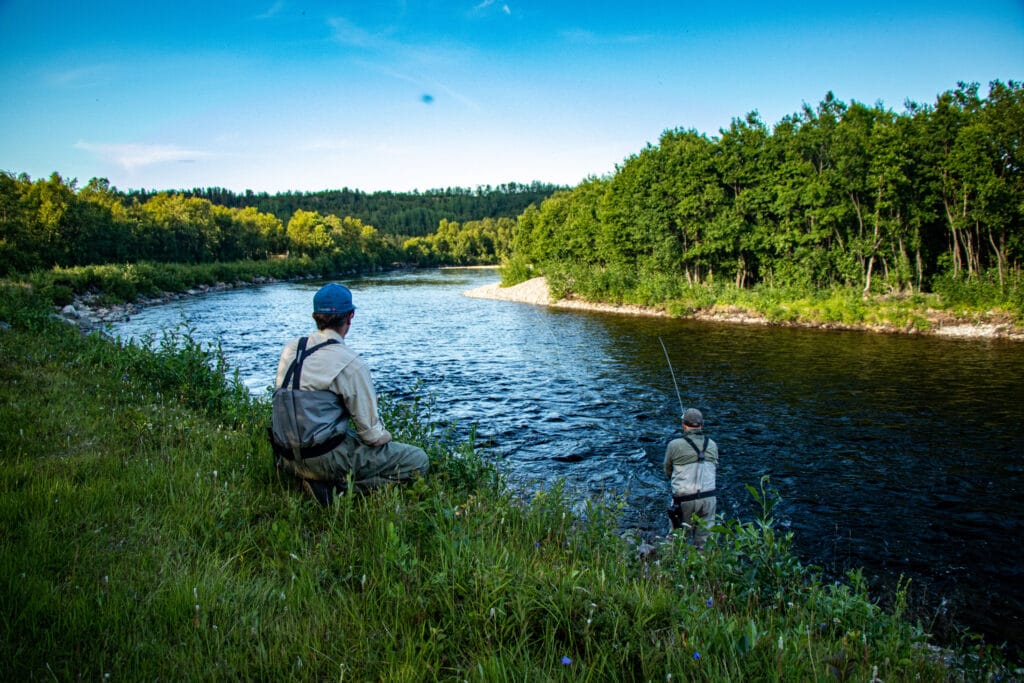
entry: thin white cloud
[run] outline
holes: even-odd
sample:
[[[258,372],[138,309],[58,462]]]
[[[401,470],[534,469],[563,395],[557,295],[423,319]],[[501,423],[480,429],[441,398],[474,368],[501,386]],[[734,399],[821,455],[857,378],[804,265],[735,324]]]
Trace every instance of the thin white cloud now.
[[[86,88],[101,84],[109,80],[109,68],[103,65],[88,65],[51,73],[46,76],[46,81],[52,86],[60,88]]]
[[[264,12],[254,17],[258,20],[265,20],[270,19],[278,15],[285,7],[285,0],[276,0],[276,2]]]
[[[469,63],[475,54],[471,49],[459,46],[424,46],[404,43],[389,37],[388,32],[376,33],[366,30],[343,17],[335,17],[328,20],[333,32],[335,41],[347,47],[359,49],[368,53],[354,58],[353,63],[378,72],[391,78],[412,84],[422,93],[440,92],[469,108],[479,111],[479,104],[469,97],[425,74],[442,71],[447,67]]]
[[[497,0],[484,0],[472,8],[470,14],[475,15],[480,15],[487,11],[490,7],[495,6]],[[511,16],[512,12],[510,5],[506,3],[499,6],[500,11],[507,15]]]
[[[650,40],[652,36],[648,34],[616,34],[606,35],[598,34],[586,29],[575,28],[562,31],[561,36],[569,42],[586,45],[615,45],[644,43]]]
[[[460,92],[453,89],[445,84],[432,79],[420,78],[392,68],[378,64],[368,63],[363,63],[363,65],[393,79],[409,83],[426,93],[439,92],[444,94],[466,107],[478,112],[482,108],[478,102]],[[431,96],[435,102],[440,99],[435,95]]]
[[[390,43],[384,36],[372,33],[362,28],[342,17],[333,17],[327,20],[332,29],[334,40],[346,46],[367,49],[378,49],[388,47]]]
[[[393,27],[376,32],[368,30],[343,17],[333,17],[326,20],[332,31],[334,41],[342,46],[375,52],[380,56],[395,61],[411,62],[423,65],[460,64],[473,57],[474,52],[470,48],[456,44],[437,44],[425,45],[402,41],[392,37]]]
[[[435,88],[446,94],[466,107],[475,111],[480,111],[481,107],[476,101],[449,87],[441,83],[436,83]]]
[[[217,156],[210,152],[183,148],[173,145],[143,144],[105,144],[80,141],[75,144],[75,148],[92,153],[102,160],[115,164],[129,171],[158,164],[169,163],[188,163]]]

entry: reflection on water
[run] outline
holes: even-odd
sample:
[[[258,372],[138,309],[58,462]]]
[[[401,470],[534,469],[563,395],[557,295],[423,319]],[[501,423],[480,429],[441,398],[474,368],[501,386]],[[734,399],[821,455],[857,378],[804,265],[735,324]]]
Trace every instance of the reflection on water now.
[[[962,620],[996,639],[1024,644],[1024,601],[1021,597],[1024,456],[1024,349],[1019,344],[729,325],[552,310],[530,305],[465,298],[460,292],[496,280],[495,272],[452,270],[396,273],[349,280],[358,309],[347,342],[367,359],[379,389],[403,397],[416,386],[437,399],[433,418],[476,433],[517,486],[528,487],[562,476],[580,497],[610,490],[629,496],[628,523],[650,534],[666,530],[667,484],[660,469],[664,448],[678,426],[679,407],[659,337],[668,349],[684,403],[700,407],[721,450],[719,512],[749,520],[755,511],[743,486],[767,474],[783,498],[776,510],[779,523],[792,530],[803,559],[836,574],[858,565],[890,588],[899,574],[913,578],[917,595],[935,605],[944,597]],[[316,283],[287,283],[229,291],[146,309],[113,331],[124,336],[161,331],[187,318],[200,341],[220,340],[226,355],[252,392],[260,393],[272,383],[281,343],[313,329],[309,311]]]

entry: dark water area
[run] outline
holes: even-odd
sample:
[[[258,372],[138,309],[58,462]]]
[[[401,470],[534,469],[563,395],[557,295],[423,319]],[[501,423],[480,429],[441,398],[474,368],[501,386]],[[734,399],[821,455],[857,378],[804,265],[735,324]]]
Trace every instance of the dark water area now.
[[[516,486],[528,491],[562,477],[580,499],[610,491],[627,496],[626,524],[650,536],[667,532],[668,484],[660,468],[666,444],[678,432],[679,405],[659,337],[669,352],[684,403],[705,412],[707,430],[720,447],[718,510],[728,518],[752,519],[758,511],[744,487],[767,475],[782,499],[774,510],[778,526],[792,531],[800,559],[838,577],[850,568],[863,567],[875,594],[883,603],[901,575],[910,579],[910,603],[926,628],[941,632],[955,622],[1018,650],[1024,645],[1024,501],[1024,344],[995,340],[969,340],[734,325],[558,310],[524,304],[466,298],[463,291],[498,280],[495,271],[427,270],[348,279],[358,309],[347,342],[367,360],[379,390],[404,398],[415,389],[435,400],[431,419],[466,433],[475,427],[478,440]],[[311,299],[319,283],[282,283],[213,294],[147,308],[112,330],[123,337],[157,334],[187,320],[199,341],[220,342],[227,358],[253,393],[262,393],[272,382],[283,341],[312,331]]]

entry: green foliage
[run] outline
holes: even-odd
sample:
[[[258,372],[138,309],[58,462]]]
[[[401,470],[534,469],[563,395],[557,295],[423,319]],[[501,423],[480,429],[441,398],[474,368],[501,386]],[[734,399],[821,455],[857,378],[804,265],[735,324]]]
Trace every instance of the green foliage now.
[[[348,217],[344,218],[299,210],[295,213],[287,225],[286,233],[293,251],[308,258],[327,259],[336,264],[337,269],[358,269],[376,266],[400,258],[400,252],[385,241],[373,227],[362,223],[359,219]]]
[[[355,202],[355,214],[335,213],[351,202],[322,201],[332,193],[287,196],[279,202],[265,195],[240,197],[224,191],[180,193],[163,192],[121,194],[104,179],[93,179],[80,191],[75,180],[66,181],[56,173],[44,181],[0,172],[0,275],[113,263],[169,263],[202,264],[267,259],[275,254],[289,253],[333,262],[337,270],[365,268],[406,261],[423,265],[493,263],[509,254],[516,211],[556,189],[538,184],[527,186],[511,185],[469,193],[458,192],[397,195],[386,193],[374,198],[344,190],[341,195],[364,198]],[[402,216],[417,214],[416,228],[409,234],[394,226],[384,234],[367,221],[367,216],[396,221],[409,228]],[[126,301],[144,293],[129,282],[108,282],[110,296]],[[265,204],[279,210],[284,206],[294,207],[287,215],[262,214],[256,206]],[[427,235],[413,241],[403,250],[398,234]],[[419,224],[440,212],[436,234],[428,235],[431,224]],[[387,206],[404,206],[397,218]],[[466,216],[461,226],[450,218]],[[231,205],[215,204],[208,196]]]
[[[517,255],[503,261],[500,272],[501,276],[501,285],[504,287],[512,286],[526,281],[536,276],[536,272],[533,265],[527,261],[524,257]]]
[[[1020,325],[1024,320],[1024,303],[1016,275],[1006,279],[1006,294],[1000,293],[997,274],[993,272],[971,280],[945,278],[937,279],[938,294],[906,293],[866,295],[858,288],[834,286],[826,288],[792,284],[780,286],[761,283],[748,289],[717,281],[688,282],[677,276],[659,272],[638,272],[619,266],[602,267],[573,264],[545,264],[551,296],[555,298],[573,297],[596,302],[634,305],[663,310],[673,316],[688,316],[704,313],[761,318],[772,323],[854,328],[872,327],[900,331],[928,332],[946,316]],[[504,283],[516,262],[514,258],[501,270]]]
[[[85,266],[36,271],[27,276],[26,282],[45,299],[58,306],[71,302],[72,296],[91,295],[106,303],[134,302],[138,297],[155,297],[167,292],[183,292],[194,287],[257,282],[269,279],[289,279],[314,276],[329,276],[358,269],[360,265],[367,267],[361,256],[350,262],[343,254],[322,254],[316,257],[299,256],[261,261],[240,261],[228,263],[184,264],[141,262],[122,265],[107,265]]]
[[[384,234],[390,237],[420,237],[428,235],[444,220],[462,223],[490,219],[513,218],[531,204],[538,203],[561,187],[537,182],[528,185],[511,182],[496,187],[456,188],[436,189],[423,192],[398,193],[389,191],[368,193],[348,188],[310,192],[254,193],[237,194],[223,188],[197,188],[179,193],[184,196],[204,199],[215,205],[234,208],[248,207],[253,210],[270,214],[286,223],[297,211],[318,212],[325,215],[348,216],[377,227]],[[156,194],[143,191],[131,191],[124,195],[126,199],[144,202]]]
[[[265,432],[267,403],[234,392],[214,349],[201,349],[181,330],[153,348],[122,347],[49,320],[49,306],[21,285],[0,288],[0,317],[13,326],[0,332],[0,395],[6,415],[0,423],[0,546],[0,656],[7,679],[166,679],[312,680],[493,680],[666,680],[830,680],[832,669],[859,679],[936,680],[952,674],[972,679],[1003,672],[998,656],[980,660],[963,654],[958,672],[950,672],[922,646],[927,634],[871,603],[861,576],[825,585],[797,561],[770,516],[775,499],[765,480],[752,493],[763,511],[754,522],[720,521],[703,556],[677,538],[658,542],[655,562],[620,534],[621,500],[613,496],[576,505],[559,483],[519,493],[512,491],[471,442],[457,442],[452,429],[434,424],[429,400],[382,401],[382,411],[397,439],[424,445],[431,458],[431,474],[409,486],[341,496],[330,508],[320,508],[274,474]]]
[[[571,294],[587,300],[621,303],[633,292],[640,282],[638,275],[633,269],[621,265],[602,266],[568,263],[549,263],[544,266],[552,298],[564,298]]]
[[[971,309],[980,309],[994,305],[1002,305],[1011,310],[1016,311],[1018,320],[1024,319],[1024,276],[1019,269],[1014,271],[1000,282],[998,271],[990,270],[974,277],[958,276],[947,274],[938,276],[932,280],[932,289],[940,295],[947,304],[953,307],[965,307]]]
[[[666,130],[658,141],[626,159],[609,178],[591,179],[527,208],[520,217],[513,240],[514,256],[546,273],[554,291],[611,302],[626,301],[676,310],[693,310],[691,287],[732,282],[738,289],[765,286],[829,292],[824,299],[815,298],[807,313],[773,305],[767,309],[771,320],[792,320],[807,316],[831,324],[854,324],[867,321],[870,313],[854,298],[922,292],[928,286],[970,306],[1006,306],[1020,316],[1020,268],[1024,252],[1024,165],[1020,159],[1020,120],[1024,119],[1024,85],[992,81],[987,99],[979,97],[977,84],[964,84],[939,96],[931,107],[910,103],[900,116],[878,105],[845,104],[830,93],[815,107],[807,105],[769,129],[754,112],[734,121],[714,139],[690,130]]]
[[[160,339],[146,338],[125,345],[121,353],[104,358],[103,362],[112,363],[111,370],[120,371],[124,381],[132,381],[151,386],[162,394],[177,399],[181,404],[204,411],[231,424],[251,418],[252,408],[248,399],[248,391],[235,374],[229,377],[227,364],[219,345],[206,348],[194,338],[192,329],[184,322],[176,328],[164,331]]]
[[[192,263],[260,259],[287,249],[282,222],[273,216],[259,213],[250,208],[232,209],[211,205],[208,200],[158,192],[145,202],[128,202],[104,180],[95,179],[78,191],[76,180],[66,181],[56,172],[48,179],[34,181],[23,175],[16,178],[4,172],[0,176],[0,270],[0,274],[93,264],[150,261]]]
[[[46,298],[26,283],[18,283],[0,279],[0,321],[30,331],[37,331],[45,327],[52,312],[53,300]]]
[[[402,244],[406,260],[419,266],[492,264],[508,255],[510,251],[514,222],[511,218],[504,217],[496,219],[490,218],[461,224],[446,219],[441,221],[435,233],[425,236],[408,239]]]

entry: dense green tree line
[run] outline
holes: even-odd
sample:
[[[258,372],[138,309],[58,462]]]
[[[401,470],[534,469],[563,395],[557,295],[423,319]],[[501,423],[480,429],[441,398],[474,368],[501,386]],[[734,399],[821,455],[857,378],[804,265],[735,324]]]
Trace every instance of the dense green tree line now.
[[[371,267],[396,262],[427,265],[492,262],[508,253],[514,219],[507,217],[458,222],[441,219],[430,236],[411,239],[405,247],[397,236],[381,234],[375,227],[359,218],[297,208],[286,221],[252,206],[226,207],[203,198],[165,192],[129,198],[112,188],[106,180],[93,179],[83,188],[55,173],[47,179],[37,180],[0,172],[0,274],[111,263],[217,263],[264,259],[273,254],[304,255],[320,262],[325,258],[343,269]]]
[[[870,291],[922,291],[938,277],[968,278],[986,274],[1005,288],[1010,277],[1019,282],[1024,244],[1024,90],[1020,83],[994,81],[985,98],[974,83],[940,94],[933,105],[907,103],[905,113],[897,114],[880,105],[844,104],[830,93],[815,107],[807,106],[768,129],[756,112],[735,120],[715,138],[682,128],[664,132],[659,141],[627,159],[609,177],[588,179],[573,189],[559,192],[519,216],[511,264],[522,270],[526,263],[585,289],[601,278],[605,292],[621,291],[661,277],[688,284],[727,281],[743,289],[760,283],[818,288],[840,285]]]
[[[350,268],[372,266],[403,259],[402,250],[384,239],[373,226],[365,225],[357,218],[348,217],[340,218],[332,214],[322,215],[317,212],[297,210],[287,224],[286,233],[291,252],[313,257],[328,255]]]
[[[409,238],[403,245],[407,259],[424,266],[445,264],[464,265],[494,262],[498,260],[508,259],[511,255],[511,246],[516,224],[515,219],[507,217],[489,218],[461,223],[442,219],[436,231],[428,236]]]
[[[144,261],[187,263],[203,263],[265,258],[271,254],[287,250],[288,242],[282,222],[274,216],[252,208],[232,209],[213,205],[206,200],[165,193],[155,195],[145,202],[127,201],[103,179],[94,179],[79,190],[74,180],[66,181],[56,172],[44,181],[2,172],[0,176],[0,273],[26,272],[43,268]]]
[[[369,193],[347,188],[312,192],[256,193],[249,191],[239,194],[223,188],[198,188],[180,192],[186,196],[206,199],[216,205],[234,208],[252,207],[286,221],[299,210],[357,218],[365,224],[373,225],[384,234],[405,237],[425,236],[435,231],[443,219],[460,223],[488,218],[515,217],[531,204],[540,202],[562,187],[536,182],[529,184],[508,183],[493,187],[488,185],[475,188],[451,188],[402,193],[386,191]],[[125,193],[126,198],[145,201],[157,193],[143,190]]]

